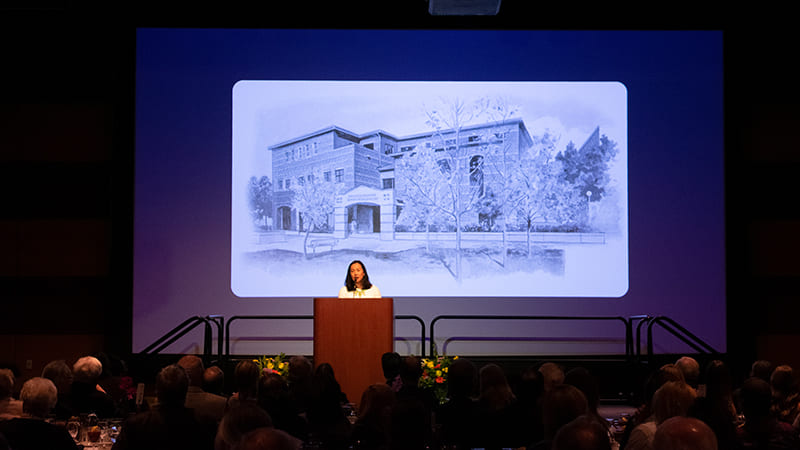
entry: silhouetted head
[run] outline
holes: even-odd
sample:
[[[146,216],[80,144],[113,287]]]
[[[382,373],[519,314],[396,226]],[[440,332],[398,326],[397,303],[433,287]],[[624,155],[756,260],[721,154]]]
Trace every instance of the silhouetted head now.
[[[156,378],[156,394],[160,405],[170,407],[183,407],[188,390],[189,382],[188,376],[183,368],[176,364],[172,364],[163,368],[158,374]]]
[[[659,425],[653,439],[653,450],[717,450],[717,440],[715,435],[711,428],[699,419],[679,416],[668,419]]]
[[[611,450],[611,447],[607,429],[593,416],[586,415],[582,415],[561,427],[555,436],[552,445],[552,450]]]

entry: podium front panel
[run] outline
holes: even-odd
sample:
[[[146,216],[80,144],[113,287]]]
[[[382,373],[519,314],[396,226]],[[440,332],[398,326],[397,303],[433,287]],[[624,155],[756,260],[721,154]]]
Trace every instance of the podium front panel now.
[[[384,353],[394,351],[394,326],[393,299],[385,298],[341,299],[337,298],[315,298],[314,303],[314,360],[315,366],[325,363],[331,364],[335,375],[350,402],[359,403],[361,395],[368,386],[375,383],[385,383],[380,359]]]

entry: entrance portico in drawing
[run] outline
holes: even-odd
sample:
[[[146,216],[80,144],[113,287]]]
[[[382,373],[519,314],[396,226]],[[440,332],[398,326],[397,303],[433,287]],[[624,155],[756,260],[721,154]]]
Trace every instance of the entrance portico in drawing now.
[[[334,238],[343,239],[353,235],[378,235],[381,240],[394,240],[394,195],[392,190],[383,190],[370,188],[362,185],[355,188],[344,194],[336,196],[334,214]]]

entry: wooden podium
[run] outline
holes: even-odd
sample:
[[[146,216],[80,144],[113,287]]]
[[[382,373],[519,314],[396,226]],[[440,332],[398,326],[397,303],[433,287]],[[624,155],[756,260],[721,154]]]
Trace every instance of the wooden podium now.
[[[337,298],[314,298],[314,333],[313,356],[315,367],[325,363],[330,363],[343,391],[351,402],[358,404],[364,391],[371,384],[385,382],[380,358],[384,353],[394,351],[394,326],[393,299],[385,298],[341,299]]]

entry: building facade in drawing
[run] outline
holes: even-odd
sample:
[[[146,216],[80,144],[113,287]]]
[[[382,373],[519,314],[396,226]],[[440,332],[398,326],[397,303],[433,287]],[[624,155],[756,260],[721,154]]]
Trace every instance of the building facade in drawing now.
[[[335,190],[335,207],[326,224],[327,231],[332,232],[337,239],[355,235],[372,235],[384,240],[393,240],[399,214],[407,204],[408,184],[414,181],[407,177],[408,166],[401,170],[402,160],[424,154],[435,160],[439,171],[446,175],[452,191],[457,191],[470,198],[461,201],[470,201],[490,195],[492,186],[502,185],[503,167],[525,157],[533,142],[521,118],[466,126],[460,128],[431,131],[405,136],[397,136],[381,130],[360,134],[335,126],[330,127],[270,146],[272,157],[273,203],[275,228],[281,230],[303,230],[303,218],[292,205],[293,190],[307,183],[326,182]],[[485,219],[477,209],[463,213],[463,224],[477,224]]]

